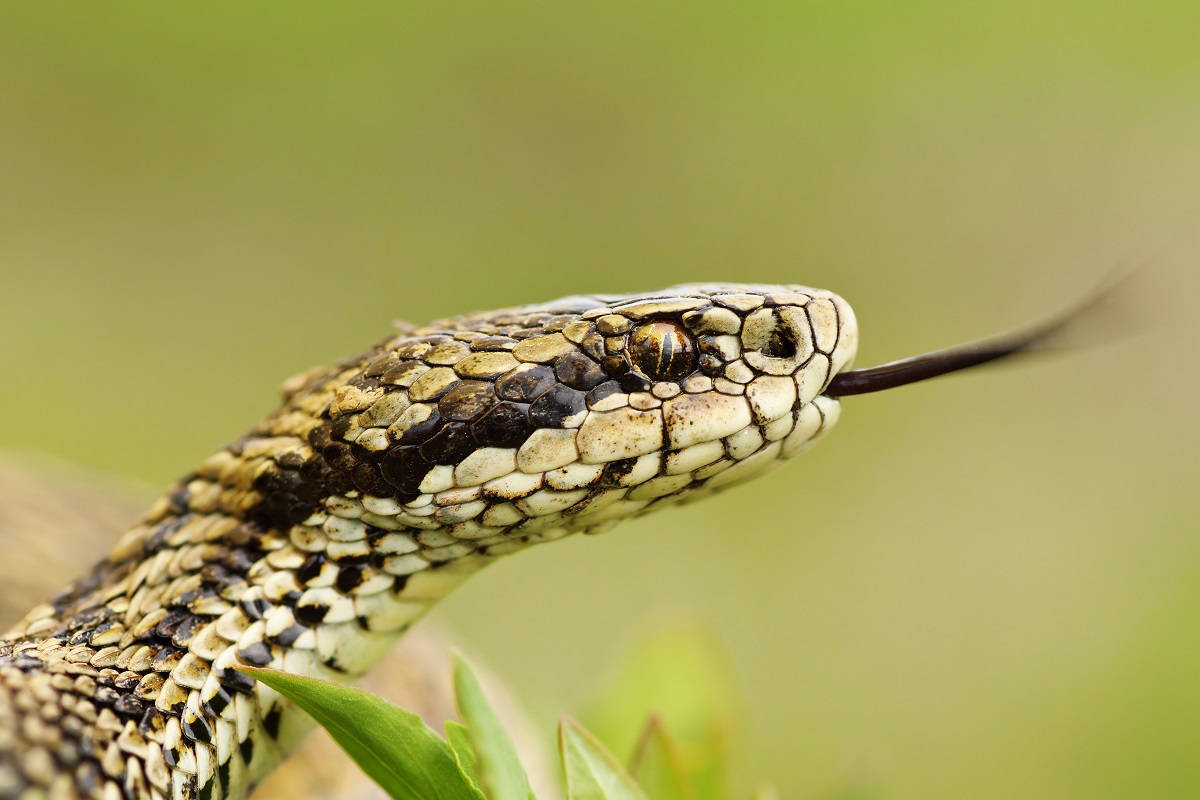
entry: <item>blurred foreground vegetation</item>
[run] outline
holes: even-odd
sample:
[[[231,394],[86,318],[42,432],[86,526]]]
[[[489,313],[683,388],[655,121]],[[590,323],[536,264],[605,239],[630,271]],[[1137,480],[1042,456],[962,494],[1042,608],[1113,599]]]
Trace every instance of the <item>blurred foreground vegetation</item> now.
[[[531,784],[559,783],[567,800],[723,800],[730,797],[727,777],[733,710],[738,705],[736,688],[727,682],[731,674],[711,639],[698,631],[682,628],[663,632],[644,644],[627,667],[625,679],[604,702],[596,735],[569,717],[560,718],[558,729],[559,777],[537,776],[531,781],[512,738],[468,665],[460,657],[453,666],[456,702],[462,722],[446,721],[444,738],[417,716],[363,690],[270,669],[243,667],[245,671],[297,704],[326,730],[355,763],[395,800],[534,800]],[[776,791],[767,783],[756,791],[752,800],[774,800]],[[630,754],[625,765],[613,752]]]

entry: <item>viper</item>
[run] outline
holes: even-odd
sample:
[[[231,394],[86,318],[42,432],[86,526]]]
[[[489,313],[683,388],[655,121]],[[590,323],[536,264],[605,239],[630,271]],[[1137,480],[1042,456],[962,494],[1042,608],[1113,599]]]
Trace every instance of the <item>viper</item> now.
[[[101,562],[0,636],[0,798],[243,798],[299,742],[312,723],[286,700],[238,670],[242,664],[343,681],[358,679],[438,600],[477,570],[510,553],[575,533],[598,534],[627,518],[708,495],[754,477],[805,450],[836,424],[842,397],[890,388],[1039,347],[1051,340],[1070,316],[1019,332],[867,369],[852,370],[859,334],[851,306],[832,292],[800,286],[697,284],[632,295],[590,295],[444,320],[394,332],[364,353],[286,381],[281,407],[197,466],[158,501]]]

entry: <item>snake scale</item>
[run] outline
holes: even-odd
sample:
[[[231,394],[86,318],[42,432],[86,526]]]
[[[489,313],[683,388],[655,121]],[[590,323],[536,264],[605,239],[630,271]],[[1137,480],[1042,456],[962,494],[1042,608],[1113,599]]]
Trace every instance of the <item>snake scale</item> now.
[[[295,746],[312,724],[283,698],[235,669],[242,663],[337,680],[352,680],[364,674],[405,630],[467,576],[505,554],[574,533],[601,533],[625,518],[703,496],[756,475],[807,448],[838,420],[840,396],[887,388],[1007,355],[1040,343],[1056,325],[866,370],[850,371],[859,335],[850,306],[831,292],[798,286],[700,284],[635,295],[594,295],[450,319],[395,333],[360,355],[288,380],[281,408],[196,467],[120,539],[108,557],[0,637],[0,800],[44,798],[243,798]]]

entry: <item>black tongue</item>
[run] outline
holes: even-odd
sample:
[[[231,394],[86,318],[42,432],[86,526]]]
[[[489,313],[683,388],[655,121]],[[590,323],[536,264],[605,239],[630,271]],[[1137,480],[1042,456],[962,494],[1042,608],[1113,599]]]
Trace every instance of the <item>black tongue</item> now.
[[[1128,280],[1122,279],[1095,293],[1073,309],[1030,327],[873,367],[843,372],[834,377],[826,391],[829,396],[839,397],[876,392],[909,384],[1024,353],[1089,344],[1111,337],[1118,326],[1115,316],[1108,313],[1115,304],[1117,292]]]

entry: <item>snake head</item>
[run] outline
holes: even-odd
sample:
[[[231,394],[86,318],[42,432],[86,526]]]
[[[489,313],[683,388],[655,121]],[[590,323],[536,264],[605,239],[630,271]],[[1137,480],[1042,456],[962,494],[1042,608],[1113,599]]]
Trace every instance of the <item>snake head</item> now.
[[[797,286],[700,284],[641,294],[570,297],[554,302],[444,320],[394,336],[370,352],[298,387],[279,416],[287,420],[306,409],[319,412],[306,434],[310,449],[294,481],[281,480],[269,469],[263,479],[289,487],[280,510],[294,523],[336,509],[379,529],[413,529],[424,559],[454,558],[472,550],[491,554],[578,530],[597,532],[624,518],[686,498],[699,496],[757,473],[804,449],[836,421],[839,401],[822,393],[854,356],[858,332],[850,307],[833,293]]]
[[[287,383],[283,408],[205,462],[159,506],[168,521],[217,513],[254,522],[230,533],[248,565],[263,550],[271,554],[252,574],[263,600],[288,606],[267,628],[290,642],[326,622],[315,642],[318,654],[342,664],[368,664],[371,658],[349,658],[345,647],[363,632],[386,634],[403,630],[452,585],[490,557],[576,532],[600,533],[625,518],[705,495],[759,474],[809,446],[838,420],[840,397],[890,388],[1054,344],[1081,319],[1078,310],[1032,328],[871,368],[850,369],[857,342],[856,320],[847,303],[829,292],[797,286],[697,284],[637,295],[593,295],[449,319],[395,333],[363,354]],[[114,552],[130,561],[174,541],[174,527],[136,527]],[[368,636],[359,643],[370,648],[385,641]]]

